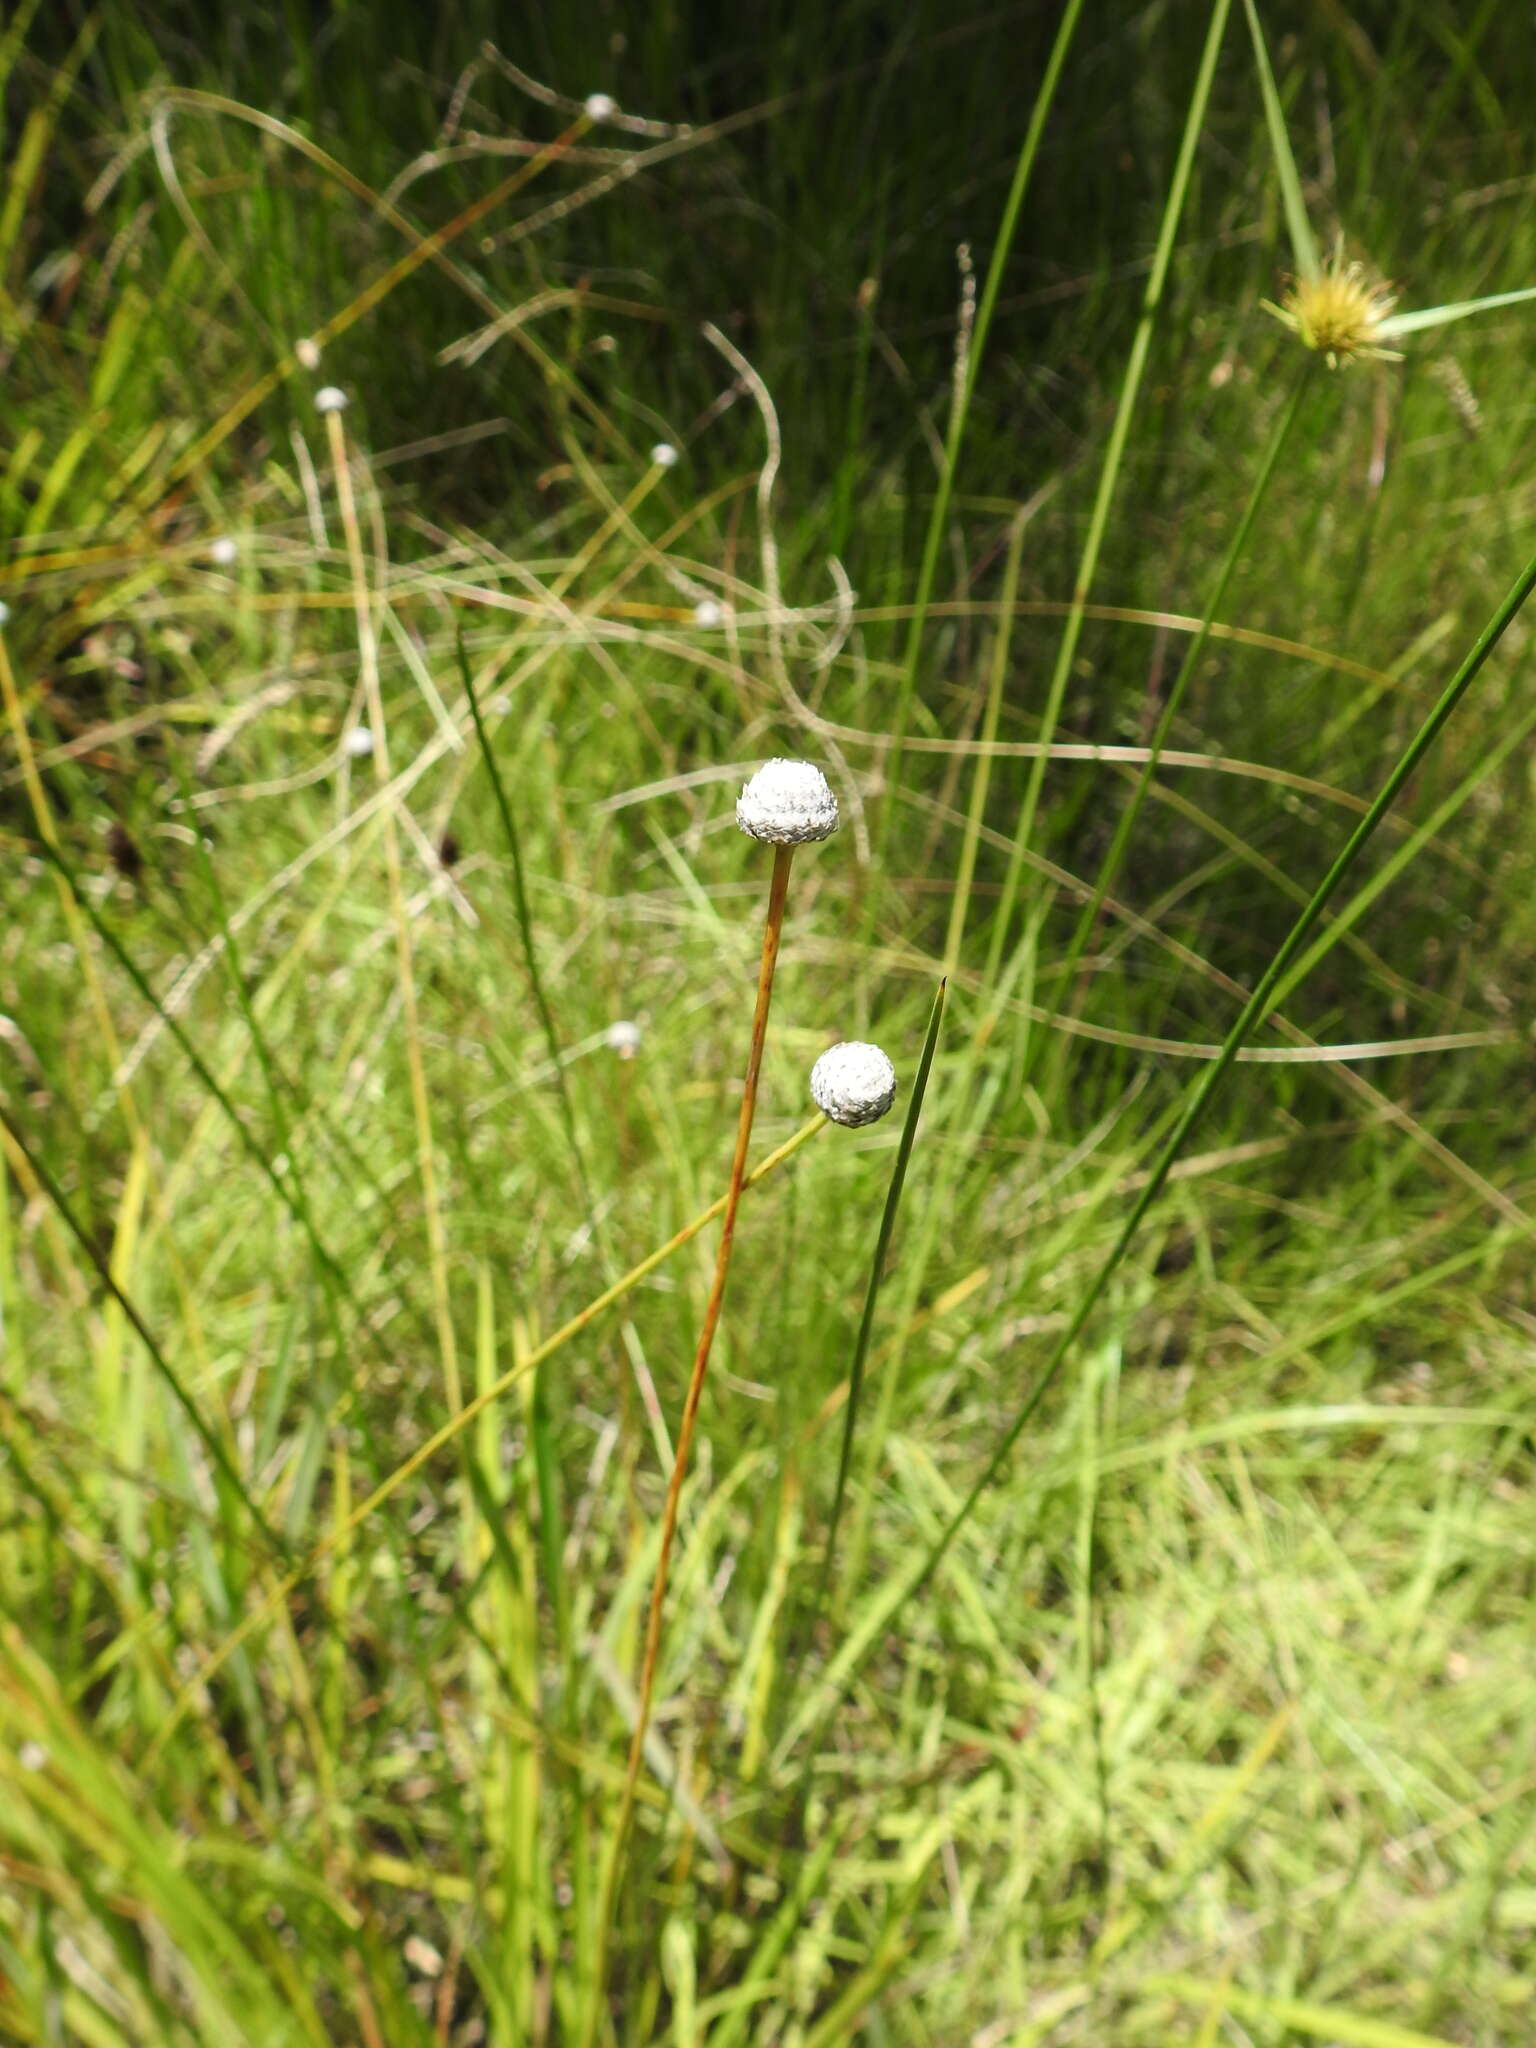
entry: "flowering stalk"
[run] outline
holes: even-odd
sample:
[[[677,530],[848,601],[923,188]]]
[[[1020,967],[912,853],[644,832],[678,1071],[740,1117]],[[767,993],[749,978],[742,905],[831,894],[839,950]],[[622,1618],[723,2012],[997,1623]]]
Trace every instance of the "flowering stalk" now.
[[[737,804],[737,821],[743,832],[774,845],[774,860],[764,930],[751,1037],[720,1243],[685,1399],[661,1526],[659,1550],[650,1596],[637,1707],[600,1918],[592,2004],[587,2017],[586,2038],[592,2040],[604,1986],[606,1950],[652,1708],[670,1563],[680,1502],[711,1352],[723,1305],[751,1131],[793,855],[796,845],[829,837],[838,824],[837,805],[822,773],[810,764],[775,759],[766,764],[746,785]]]

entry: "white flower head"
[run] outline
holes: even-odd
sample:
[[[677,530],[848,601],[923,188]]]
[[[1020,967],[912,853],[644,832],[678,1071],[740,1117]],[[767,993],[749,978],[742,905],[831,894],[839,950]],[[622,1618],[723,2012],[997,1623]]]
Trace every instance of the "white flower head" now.
[[[340,412],[346,408],[349,402],[347,394],[338,387],[329,385],[322,388],[315,394],[314,405],[317,412],[324,414]]]
[[[293,353],[296,360],[303,369],[312,372],[318,368],[321,358],[321,348],[311,337],[304,337],[294,343]]]
[[[736,803],[737,826],[751,837],[776,844],[800,844],[826,839],[839,827],[837,801],[823,773],[813,763],[774,757],[747,781]]]
[[[0,600],[0,628],[7,624],[11,616],[11,608],[4,600]]]
[[[612,120],[618,112],[617,102],[612,96],[601,92],[594,92],[587,97],[584,103],[583,111],[587,119],[596,125]]]
[[[643,1036],[641,1026],[632,1020],[622,1019],[616,1021],[607,1027],[604,1036],[605,1044],[622,1059],[632,1059],[639,1049]]]
[[[677,448],[671,443],[663,441],[654,445],[650,451],[650,461],[656,467],[663,470],[669,470],[677,465],[679,454]]]
[[[344,738],[343,747],[347,756],[358,759],[365,758],[372,754],[374,747],[373,733],[368,726],[358,725],[349,729]]]
[[[222,535],[213,540],[208,549],[208,558],[215,566],[228,567],[238,559],[238,544],[232,536]]]
[[[857,1127],[875,1122],[890,1110],[896,1093],[896,1075],[888,1056],[877,1046],[864,1042],[842,1042],[821,1055],[812,1068],[810,1090],[817,1107],[838,1124]]]
[[[725,614],[722,604],[712,597],[705,597],[694,606],[693,617],[694,623],[701,628],[709,629],[718,628],[723,622]]]

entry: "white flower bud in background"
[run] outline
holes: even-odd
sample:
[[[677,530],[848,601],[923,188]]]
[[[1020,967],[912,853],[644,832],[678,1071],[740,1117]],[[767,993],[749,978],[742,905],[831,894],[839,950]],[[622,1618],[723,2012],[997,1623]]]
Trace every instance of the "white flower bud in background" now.
[[[708,629],[718,628],[724,621],[724,609],[720,602],[713,598],[705,598],[695,605],[693,615],[694,623],[701,628]]]
[[[624,1019],[615,1021],[604,1031],[605,1044],[622,1059],[633,1059],[640,1046],[643,1034],[639,1024],[631,1020]]]
[[[744,786],[736,804],[736,820],[741,830],[757,839],[778,844],[798,844],[828,839],[840,822],[835,797],[823,773],[810,762],[773,758],[757,771]]]
[[[238,559],[238,543],[231,537],[226,535],[215,538],[208,548],[208,558],[215,566],[228,567]]]
[[[343,740],[343,749],[347,756],[357,759],[365,758],[372,754],[374,747],[374,740],[372,732],[367,726],[358,725],[349,729]]]
[[[4,600],[0,600],[0,627],[4,627],[8,622],[11,616],[11,608]]]
[[[656,467],[663,470],[669,470],[678,464],[679,456],[677,448],[668,442],[657,442],[650,451],[650,461]]]
[[[314,405],[317,412],[324,414],[339,412],[345,409],[349,402],[347,394],[338,387],[328,385],[322,388],[315,394]]]
[[[887,1055],[873,1043],[843,1042],[826,1051],[814,1064],[810,1080],[811,1094],[818,1108],[837,1124],[856,1127],[869,1124],[884,1116],[892,1106],[896,1090],[896,1073]]]
[[[584,103],[583,111],[587,119],[595,124],[600,124],[612,119],[619,112],[616,100],[606,93],[596,92],[587,97]]]
[[[321,358],[321,348],[312,338],[304,337],[295,342],[293,352],[296,360],[301,367],[311,372],[318,368]]]

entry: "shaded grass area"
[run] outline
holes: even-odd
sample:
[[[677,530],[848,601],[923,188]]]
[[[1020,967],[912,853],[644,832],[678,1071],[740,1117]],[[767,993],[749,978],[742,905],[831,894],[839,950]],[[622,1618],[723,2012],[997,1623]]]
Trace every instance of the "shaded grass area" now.
[[[1521,308],[1424,339],[1402,366],[1314,376],[1081,961],[1070,956],[1106,850],[1290,387],[1294,344],[1257,304],[1288,265],[1251,50],[1229,23],[1010,919],[999,923],[1035,746],[1208,18],[1087,9],[1045,131],[958,468],[895,788],[884,778],[968,275],[983,268],[1055,17],[844,8],[719,41],[718,23],[259,13],[221,45],[165,10],[12,17],[1,238],[11,723],[0,756],[4,1137],[0,2032],[21,2041],[1504,2042],[1528,2037],[1535,1900],[1528,1350],[1529,630],[1521,623],[1340,907],[1347,926],[1244,1061],[1012,1463],[921,1598],[888,1616],[887,1590],[960,1504],[1071,1315],[1208,1051],[1530,545],[1528,317]],[[1475,298],[1533,275],[1528,49],[1504,10],[1263,10],[1319,236],[1340,222],[1409,303]],[[728,823],[736,783],[766,753],[826,766],[846,813],[831,845],[806,855],[780,970],[757,1131],[764,1152],[809,1115],[806,1075],[842,1036],[877,1037],[909,1079],[949,968],[950,1002],[866,1368],[843,1549],[825,1619],[814,1619],[853,1351],[897,1130],[821,1131],[749,1192],[682,1518],[629,1879],[595,1983],[603,1858],[618,1807],[656,1532],[713,1243],[705,1232],[525,1371],[550,1336],[723,1192],[757,943],[758,865]],[[55,1184],[204,1417],[272,1538],[187,1428],[120,1304],[104,1296],[47,1183]],[[534,993],[504,840],[458,661],[468,661],[521,843],[563,1091]],[[420,242],[521,168],[527,180],[328,340],[317,371],[290,359]],[[579,123],[593,89],[693,135]],[[346,387],[350,551],[322,382]],[[467,1402],[505,1383],[433,1459],[398,1471]],[[366,641],[376,639],[382,733],[369,756]],[[40,854],[55,819],[82,914]]]

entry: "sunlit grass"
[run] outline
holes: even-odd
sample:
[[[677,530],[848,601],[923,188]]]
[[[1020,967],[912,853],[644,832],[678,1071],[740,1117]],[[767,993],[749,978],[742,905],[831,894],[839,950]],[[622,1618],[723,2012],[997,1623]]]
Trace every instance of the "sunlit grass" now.
[[[1016,24],[924,14],[891,52],[845,10],[707,51],[636,22],[625,54],[555,20],[535,58],[379,5],[313,44],[254,15],[238,48],[106,7],[89,27],[22,8],[0,38],[14,119],[0,201],[6,725],[0,740],[0,2036],[22,2042],[1165,2043],[1493,2044],[1531,2031],[1530,1245],[1528,624],[1519,617],[1313,929],[1276,954],[1529,552],[1527,37],[1499,15],[1286,40],[1267,6]],[[849,829],[798,869],[759,1082],[754,1174],[690,1458],[676,1452],[727,1185],[764,878],[729,819],[740,780],[777,752],[825,767]],[[1297,377],[1297,342],[1263,313],[1342,225],[1409,308],[1407,361]],[[857,1036],[927,1080],[921,1125],[817,1136],[805,1075],[832,1041]],[[644,1631],[674,1469],[678,1530],[647,1712]],[[606,1953],[604,1899],[632,1745],[644,1764]],[[1017,30],[1050,90],[1036,131],[998,56]],[[955,365],[963,239],[991,332]]]

